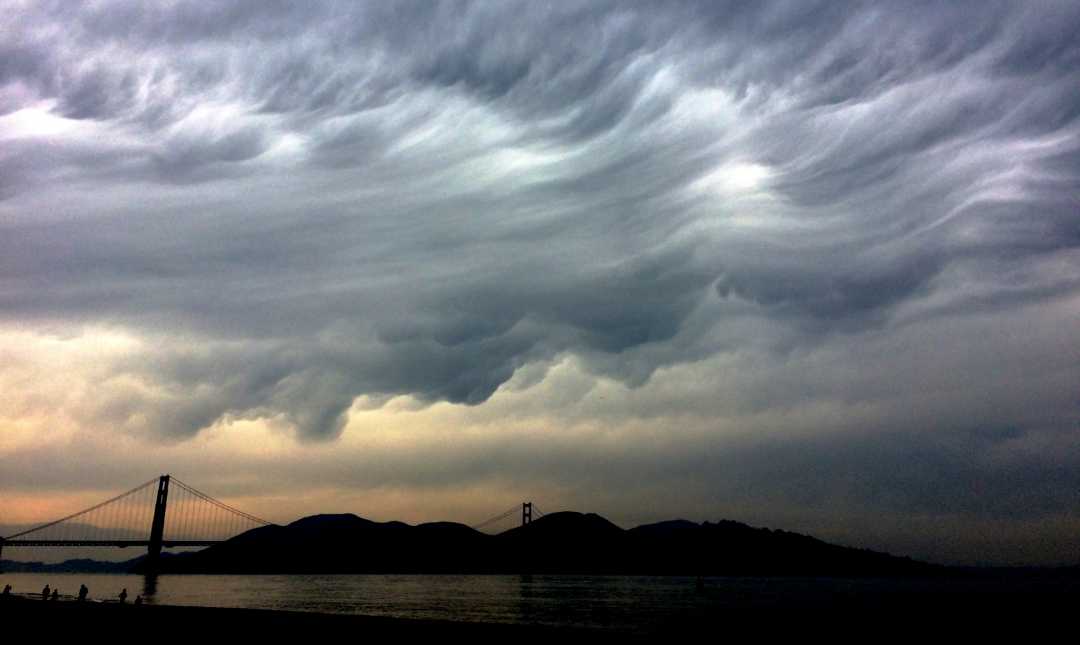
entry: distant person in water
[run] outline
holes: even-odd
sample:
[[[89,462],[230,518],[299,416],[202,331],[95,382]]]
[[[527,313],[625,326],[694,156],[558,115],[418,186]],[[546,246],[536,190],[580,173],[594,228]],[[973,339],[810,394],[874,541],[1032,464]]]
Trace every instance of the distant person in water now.
[[[78,595],[78,601],[85,601],[88,593],[88,589],[85,584],[81,584]]]
[[[142,597],[141,595],[137,595],[133,603],[134,605],[138,606],[142,604]]]
[[[128,595],[126,588],[123,588],[119,595],[119,603],[124,604]]]
[[[53,601],[57,601],[59,597],[58,590],[59,589],[54,589],[51,594],[50,599]]]
[[[41,596],[42,600],[48,600],[48,599],[50,595],[50,587],[47,583],[41,592]]]

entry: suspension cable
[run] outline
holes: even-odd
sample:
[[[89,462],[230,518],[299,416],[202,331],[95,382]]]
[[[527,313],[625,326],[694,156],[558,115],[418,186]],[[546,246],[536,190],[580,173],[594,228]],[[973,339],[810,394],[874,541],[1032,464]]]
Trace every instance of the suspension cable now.
[[[222,509],[244,518],[250,521],[264,525],[271,525],[273,523],[235,508],[217,500],[173,477],[171,481],[179,485],[182,489],[199,498]]]
[[[519,510],[519,506],[515,505],[509,509],[481,523],[471,526],[474,530],[478,530],[498,521],[502,520],[514,514]]]
[[[23,536],[62,523],[103,507],[153,484],[157,482],[159,478],[154,478],[142,484],[91,507],[64,517],[18,533],[3,538],[7,540]]]

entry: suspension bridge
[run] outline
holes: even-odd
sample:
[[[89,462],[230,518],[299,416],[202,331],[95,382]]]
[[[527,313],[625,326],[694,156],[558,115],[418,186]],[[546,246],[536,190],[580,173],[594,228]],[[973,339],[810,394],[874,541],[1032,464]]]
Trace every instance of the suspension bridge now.
[[[52,521],[0,538],[0,560],[6,548],[33,547],[145,547],[147,551],[147,569],[153,569],[163,549],[211,546],[252,529],[273,523],[228,505],[167,474],[148,481],[93,506]],[[520,512],[521,524],[526,525],[544,514],[531,502],[524,502],[471,527],[479,532],[502,528]]]
[[[47,523],[0,538],[0,556],[6,547],[146,547],[149,564],[153,563],[164,548],[199,547],[210,546],[251,529],[272,523],[226,504],[169,475],[162,475],[91,507]]]
[[[513,517],[517,514],[519,507],[516,505],[507,510],[480,523],[471,526],[474,530],[483,531],[491,530],[491,528],[500,526],[500,524]],[[524,502],[520,505],[521,519],[522,526],[532,523],[534,513],[538,518],[544,515],[532,502]]]

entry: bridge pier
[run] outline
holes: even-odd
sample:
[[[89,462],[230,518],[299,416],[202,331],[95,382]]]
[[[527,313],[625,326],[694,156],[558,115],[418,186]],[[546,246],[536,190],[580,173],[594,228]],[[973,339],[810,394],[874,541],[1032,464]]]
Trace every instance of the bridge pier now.
[[[524,502],[522,505],[522,525],[524,526],[530,524],[532,520],[532,502]]]
[[[149,539],[148,552],[145,570],[149,572],[156,571],[162,547],[170,476],[166,474],[159,477],[158,487]]]

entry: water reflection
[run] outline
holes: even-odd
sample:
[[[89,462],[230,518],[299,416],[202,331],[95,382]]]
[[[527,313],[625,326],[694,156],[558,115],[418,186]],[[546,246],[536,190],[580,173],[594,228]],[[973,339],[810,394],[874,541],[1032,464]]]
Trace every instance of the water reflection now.
[[[145,602],[152,603],[154,597],[157,591],[158,581],[158,574],[146,574],[143,576],[142,595]]]
[[[64,589],[78,589],[82,583],[90,587],[89,601],[114,601],[122,588],[141,589],[146,603],[310,611],[427,619],[584,626],[624,630],[706,618],[725,608],[811,607],[831,598],[887,597],[897,593],[920,593],[929,589],[959,593],[987,592],[986,581],[808,579],[788,578],[705,578],[699,586],[697,577],[573,576],[525,575],[516,576],[332,575],[199,575],[27,574],[0,574],[0,585],[11,584],[15,593],[38,593],[45,584]]]

